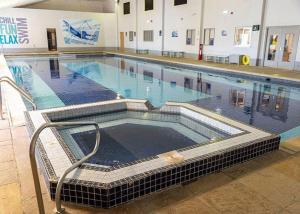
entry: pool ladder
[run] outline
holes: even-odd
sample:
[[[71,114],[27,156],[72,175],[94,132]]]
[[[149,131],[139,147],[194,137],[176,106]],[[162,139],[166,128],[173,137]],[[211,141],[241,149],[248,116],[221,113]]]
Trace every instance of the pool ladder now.
[[[30,145],[30,150],[29,152],[30,160],[34,182],[39,212],[41,214],[45,214],[44,206],[39,178],[37,165],[35,152],[38,138],[40,134],[44,129],[48,128],[74,126],[95,126],[96,130],[96,141],[95,146],[92,152],[80,160],[76,162],[64,172],[59,179],[57,184],[55,196],[55,201],[56,205],[55,214],[61,214],[65,212],[65,209],[61,207],[61,192],[64,180],[69,173],[78,167],[79,167],[90,158],[95,155],[98,150],[100,142],[100,130],[98,124],[94,122],[56,122],[54,123],[50,122],[44,124],[37,129],[34,133],[31,140]]]
[[[36,110],[37,108],[37,107],[32,98],[29,94],[28,92],[27,92],[23,89],[18,86],[11,78],[5,76],[0,78],[0,113],[1,119],[3,119],[2,102],[1,87],[1,83],[5,82],[7,83],[20,93],[27,101],[31,103],[33,110]]]

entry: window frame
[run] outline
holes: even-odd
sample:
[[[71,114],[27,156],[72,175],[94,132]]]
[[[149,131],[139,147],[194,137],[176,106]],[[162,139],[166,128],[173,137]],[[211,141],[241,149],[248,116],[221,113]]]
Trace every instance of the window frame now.
[[[186,32],[186,45],[190,46],[194,46],[196,42],[196,29],[187,29]],[[189,36],[189,33],[190,31],[191,41],[189,44],[188,41],[189,37],[187,36]]]
[[[184,5],[188,3],[188,0],[178,0],[174,0],[174,6]],[[177,3],[175,2],[177,1]]]
[[[249,48],[251,47],[252,35],[252,27],[250,26],[243,26],[241,27],[235,27],[234,36],[234,46],[237,47],[245,48]],[[246,34],[245,33],[245,31],[248,31],[249,32],[249,36],[247,45],[242,44],[242,40],[241,36],[239,36],[241,41],[239,43],[238,40],[238,34],[237,34],[239,30],[241,30],[242,28],[243,32],[242,35]]]
[[[134,41],[134,31],[129,31],[129,40],[130,42]]]
[[[123,4],[123,15],[126,15],[130,14],[131,10],[130,12],[130,5],[131,7],[130,2],[126,2],[124,3]],[[125,11],[125,7],[126,9],[125,5],[128,5],[128,12]]]
[[[203,40],[203,44],[206,46],[214,46],[215,42],[215,28],[204,28],[203,34],[204,32]],[[207,38],[206,31],[209,31],[208,37],[208,41]],[[212,43],[211,44],[211,39],[213,39]],[[213,37],[211,36],[213,35]],[[213,34],[212,33],[213,31]]]
[[[146,7],[147,3],[146,2],[150,0],[145,0],[144,2],[145,4],[145,11],[149,11],[154,10],[154,0],[151,0],[152,2],[152,8],[151,9],[147,9]]]
[[[143,33],[143,42],[154,42],[154,30],[144,30]],[[145,41],[146,36],[145,38],[146,33],[145,35],[146,32],[149,32],[147,33],[152,32],[151,37],[148,37],[152,39],[146,40]]]

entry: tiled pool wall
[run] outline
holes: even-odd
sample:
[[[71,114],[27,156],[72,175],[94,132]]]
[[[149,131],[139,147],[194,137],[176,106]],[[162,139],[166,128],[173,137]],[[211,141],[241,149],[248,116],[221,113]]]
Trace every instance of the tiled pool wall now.
[[[276,136],[272,136],[256,142],[251,142],[246,145],[235,147],[229,150],[220,151],[201,158],[191,160],[182,164],[178,164],[162,168],[135,176],[109,184],[105,184],[75,180],[70,180],[62,186],[61,199],[66,202],[70,202],[100,208],[111,208],[121,204],[126,203],[140,197],[153,193],[158,192],[171,187],[193,181],[202,176],[217,172],[234,165],[244,162],[262,155],[279,149],[280,137]],[[50,181],[50,189],[51,199],[55,200],[56,182]]]
[[[200,177],[216,172],[218,172],[226,168],[246,161],[275,150],[279,149],[280,137],[276,135],[268,135],[267,137],[230,147],[193,158],[187,159],[179,163],[175,163],[160,167],[141,173],[137,173],[130,177],[125,177],[110,183],[106,183],[76,179],[71,178],[66,180],[62,188],[61,197],[63,201],[100,208],[111,208],[121,204],[129,202],[135,199],[179,185],[196,180]],[[60,109],[44,111],[44,113],[49,119],[57,121],[64,119],[73,119],[79,117],[114,111],[131,110],[138,110],[145,111],[149,110],[146,102],[135,102],[109,101],[102,104],[100,109],[98,104],[85,104],[75,110],[76,107],[65,107]],[[38,143],[39,156],[38,160],[41,166],[52,201],[55,199],[56,185],[58,180],[41,142]],[[184,111],[178,106],[170,106],[161,108],[168,112],[178,113],[178,111],[182,111],[181,113],[189,114],[189,111]],[[27,122],[27,126],[31,135],[34,129],[34,125],[28,113],[26,113]],[[225,129],[229,133],[233,134],[238,134],[239,129],[234,127],[227,127],[225,122],[225,126],[219,128]],[[119,167],[106,169],[98,169],[108,173]],[[80,169],[95,170],[92,166],[90,169],[87,165],[83,165]],[[203,117],[201,120],[209,120],[210,118]],[[220,125],[216,120],[215,125]]]

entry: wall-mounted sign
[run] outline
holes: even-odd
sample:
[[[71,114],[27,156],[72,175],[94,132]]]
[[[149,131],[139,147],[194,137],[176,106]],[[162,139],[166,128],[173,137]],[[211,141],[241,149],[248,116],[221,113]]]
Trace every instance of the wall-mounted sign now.
[[[62,20],[62,28],[64,40],[65,44],[79,44],[90,45],[94,45],[98,42],[100,31],[100,24],[96,21],[91,19],[87,19],[85,20]]]
[[[225,37],[227,36],[227,31],[226,30],[222,30],[221,33],[222,36]]]
[[[178,31],[172,31],[172,37],[178,37]]]
[[[0,44],[7,44],[11,45],[24,44],[28,44],[29,42],[28,28],[27,19],[25,18],[4,17],[3,17],[0,17]]]
[[[252,30],[253,31],[259,31],[260,29],[260,25],[253,25]]]

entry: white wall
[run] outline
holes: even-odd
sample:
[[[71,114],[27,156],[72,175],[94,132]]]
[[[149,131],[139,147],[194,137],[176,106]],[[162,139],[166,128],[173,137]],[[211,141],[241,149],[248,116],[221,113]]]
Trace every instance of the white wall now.
[[[27,18],[29,35],[30,40],[29,44],[7,45],[3,45],[4,49],[8,48],[12,49],[19,48],[44,48],[48,49],[47,36],[46,28],[56,28],[58,48],[91,47],[116,47],[117,45],[116,41],[117,41],[116,15],[114,14],[102,13],[104,14],[98,13],[74,12],[64,11],[45,10],[15,8],[13,9],[6,9],[0,10],[1,17],[13,17],[15,18],[20,17]],[[100,23],[100,33],[98,42],[94,45],[71,45],[65,44],[62,33],[61,22],[64,19],[93,19]]]
[[[188,0],[188,4],[174,6],[174,0],[166,0],[165,17],[165,50],[182,51],[189,53],[197,54],[199,47],[200,24],[201,14],[201,8],[202,0]],[[196,40],[194,46],[186,45],[186,33],[187,29],[196,29]],[[178,37],[172,37],[172,31],[178,31]]]
[[[138,1],[138,47],[141,49],[147,49],[152,50],[161,51],[162,43],[162,36],[159,35],[159,31],[162,30],[162,17],[163,1],[161,0],[154,0],[154,10],[145,11],[145,1]],[[143,39],[143,31],[146,30],[153,30],[154,32],[154,42],[144,42]]]
[[[125,48],[134,49],[136,48],[136,38],[134,38],[134,41],[129,41],[129,31],[137,32],[136,31],[136,0],[120,0],[120,2],[118,8],[118,18],[119,16],[118,23],[118,28],[119,32],[124,32],[125,36],[124,40],[124,44]],[[123,4],[127,2],[130,2],[130,14],[123,15]],[[126,33],[127,31],[127,35],[126,37]]]
[[[205,3],[204,28],[215,28],[215,41],[214,46],[204,46],[204,54],[222,54],[226,55],[233,54],[244,54],[248,55],[252,58],[256,58],[257,54],[257,50],[259,38],[259,31],[252,31],[251,42],[251,47],[236,47],[234,44],[234,36],[236,27],[251,27],[254,25],[260,25],[261,18],[262,4],[262,0],[226,0],[222,1],[216,0],[207,0]],[[224,29],[227,33],[227,36],[222,36],[221,33]],[[224,15],[223,11],[227,11],[226,10],[230,13]],[[234,14],[230,14],[231,11]]]

